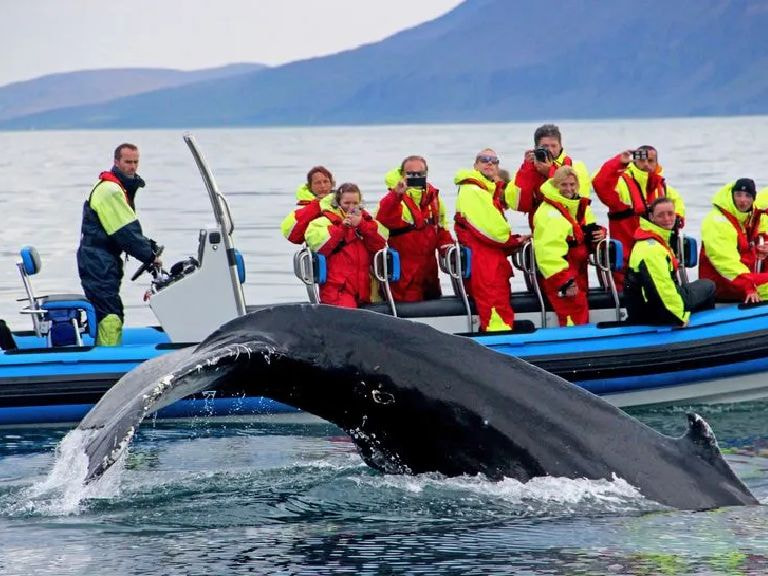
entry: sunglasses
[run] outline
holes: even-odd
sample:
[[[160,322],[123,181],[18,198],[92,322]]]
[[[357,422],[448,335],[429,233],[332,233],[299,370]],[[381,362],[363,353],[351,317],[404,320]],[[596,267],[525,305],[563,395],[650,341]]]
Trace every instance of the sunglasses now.
[[[423,178],[427,175],[426,171],[408,171],[406,172],[405,173],[406,177],[413,178]]]
[[[488,155],[480,155],[476,157],[476,162],[483,163],[489,163],[494,165],[498,165],[499,164],[499,160],[497,157]]]

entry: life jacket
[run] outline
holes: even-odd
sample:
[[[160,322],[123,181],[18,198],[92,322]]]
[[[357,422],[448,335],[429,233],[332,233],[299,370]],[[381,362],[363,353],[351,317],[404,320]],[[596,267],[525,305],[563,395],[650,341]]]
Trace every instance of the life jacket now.
[[[99,174],[99,181],[92,189],[83,206],[83,214],[81,228],[81,245],[100,248],[106,251],[119,260],[122,249],[116,241],[107,234],[96,211],[91,207],[90,202],[93,194],[97,187],[103,182],[107,181],[117,184],[123,192],[126,202],[134,209],[134,205],[125,188],[115,174],[109,171],[105,171]]]
[[[737,232],[737,247],[739,254],[743,254],[749,250],[753,246],[756,235],[756,221],[751,217],[745,225],[746,231],[741,225],[734,215],[719,206],[716,206],[721,213]]]
[[[427,226],[431,226],[438,227],[440,216],[438,190],[429,183],[422,197],[420,205],[417,205],[413,198],[407,194],[403,194],[402,201],[408,208],[413,218],[414,223],[408,226],[390,231],[390,237],[395,237],[409,232],[413,230],[420,230]]]
[[[670,258],[670,261],[673,267],[673,271],[677,272],[679,265],[679,261],[670,246],[664,238],[657,233],[653,231],[642,228],[638,228],[634,235],[636,241],[653,239],[661,244],[666,250]]]
[[[655,174],[649,174],[647,200],[643,192],[640,183],[631,175],[625,172],[621,176],[627,187],[630,195],[631,203],[625,210],[608,214],[609,220],[621,220],[637,216],[643,216],[647,213],[649,204],[659,197],[666,197],[666,181],[662,177],[658,182],[654,176],[659,177]],[[654,178],[653,183],[650,178]]]
[[[550,205],[557,209],[564,218],[568,221],[572,228],[572,234],[566,240],[570,248],[574,248],[584,243],[584,233],[582,227],[586,225],[585,218],[587,208],[591,203],[588,198],[580,198],[575,219],[571,214],[569,210],[563,205],[545,196],[542,196],[542,202]]]

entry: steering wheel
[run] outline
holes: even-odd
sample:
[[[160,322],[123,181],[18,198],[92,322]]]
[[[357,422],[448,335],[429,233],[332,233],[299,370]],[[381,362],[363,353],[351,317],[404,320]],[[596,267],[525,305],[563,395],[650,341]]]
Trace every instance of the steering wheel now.
[[[150,271],[154,266],[154,259],[152,262],[144,263],[138,268],[131,278],[131,281],[136,281],[140,276],[146,272]],[[155,254],[155,258],[156,258],[163,254],[164,246],[158,246]]]

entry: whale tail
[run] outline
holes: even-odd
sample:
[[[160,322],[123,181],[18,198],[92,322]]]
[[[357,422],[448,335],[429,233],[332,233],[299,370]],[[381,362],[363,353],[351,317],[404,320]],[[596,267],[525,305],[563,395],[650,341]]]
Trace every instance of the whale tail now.
[[[306,304],[274,306],[229,321],[194,349],[184,349],[149,361],[122,378],[85,417],[79,428],[94,430],[94,437],[86,449],[89,460],[88,479],[96,478],[113,463],[130,442],[142,419],[174,400],[206,390],[264,396],[317,415],[348,432],[367,464],[387,473],[439,472],[447,476],[483,474],[489,478],[512,478],[524,481],[537,476],[600,479],[622,478],[636,486],[645,497],[676,508],[700,509],[757,502],[722,458],[710,427],[697,415],[689,416],[689,430],[682,439],[665,437],[592,394],[522,360],[495,352],[468,338],[447,335],[422,324],[365,311]]]

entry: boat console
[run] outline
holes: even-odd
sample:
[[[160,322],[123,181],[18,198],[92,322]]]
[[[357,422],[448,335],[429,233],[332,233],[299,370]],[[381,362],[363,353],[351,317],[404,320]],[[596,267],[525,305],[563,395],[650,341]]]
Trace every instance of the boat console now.
[[[234,226],[226,198],[219,190],[206,162],[197,147],[193,137],[187,134],[184,139],[193,155],[208,193],[216,222],[199,230],[197,256],[188,258],[175,264],[168,273],[159,274],[153,281],[149,300],[150,306],[164,330],[173,342],[198,342],[202,340],[224,323],[244,314],[246,310],[242,284],[246,278],[242,255],[235,249],[232,236]]]

